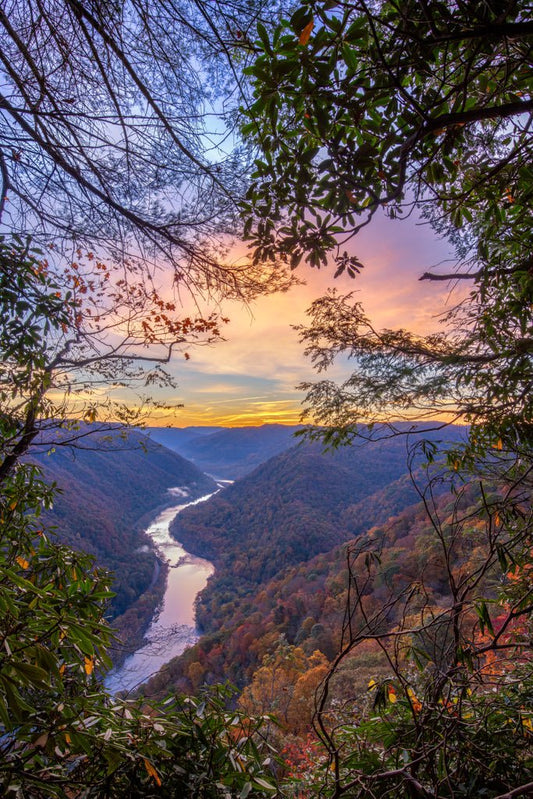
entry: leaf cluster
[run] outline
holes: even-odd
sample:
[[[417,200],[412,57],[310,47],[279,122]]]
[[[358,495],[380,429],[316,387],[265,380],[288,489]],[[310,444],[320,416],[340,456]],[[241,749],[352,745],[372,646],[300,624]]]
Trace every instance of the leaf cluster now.
[[[257,146],[255,171],[243,210],[255,259],[263,262],[280,254],[296,266],[303,258],[312,266],[325,266],[329,252],[340,256],[340,246],[369,221],[380,208],[393,218],[415,206],[426,211],[443,229],[467,240],[482,230],[507,240],[519,226],[526,234],[529,214],[524,205],[531,191],[531,142],[529,130],[532,105],[528,64],[533,33],[524,2],[482,3],[472,0],[450,8],[441,3],[389,2],[368,5],[357,1],[332,4],[301,2],[290,19],[282,21],[270,34],[259,31],[256,60],[247,70],[255,88],[255,102],[245,110],[244,132]],[[480,254],[494,246],[481,240]],[[312,24],[304,42],[300,33]]]

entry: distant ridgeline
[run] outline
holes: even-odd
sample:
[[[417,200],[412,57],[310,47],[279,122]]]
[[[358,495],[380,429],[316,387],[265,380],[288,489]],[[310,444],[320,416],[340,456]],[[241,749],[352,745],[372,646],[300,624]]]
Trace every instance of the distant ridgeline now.
[[[147,432],[152,439],[177,452],[194,463],[202,470],[219,478],[235,480],[249,473],[262,463],[293,446],[295,442],[294,435],[302,426],[289,426],[278,424],[266,424],[258,427],[241,427],[231,428],[209,427],[167,428],[147,428]]]
[[[59,434],[66,440],[78,437],[71,446],[65,443],[47,447],[41,442],[32,458],[43,470],[46,481],[56,483],[59,489],[52,511],[45,513],[44,521],[54,526],[59,539],[74,548],[94,555],[96,562],[114,573],[115,580],[113,590],[117,593],[110,606],[113,619],[133,607],[146,592],[154,588],[159,567],[143,532],[157,508],[178,502],[167,490],[173,487],[185,487],[192,498],[208,493],[216,487],[212,480],[179,455],[150,440],[137,431],[129,431],[125,439],[118,430],[99,432],[96,426],[86,427],[72,434],[67,431]],[[145,596],[142,601],[148,606],[136,611],[142,618],[136,620],[141,624],[150,619],[155,599]],[[134,628],[137,622],[133,618],[129,620]]]
[[[158,692],[173,683],[189,691],[201,675],[207,682],[229,679],[243,686],[281,634],[290,643],[297,643],[332,657],[337,648],[347,579],[343,569],[344,549],[341,545],[419,504],[420,498],[407,471],[406,437],[399,436],[344,448],[325,454],[317,443],[303,443],[277,455],[204,504],[186,509],[174,520],[170,531],[190,552],[209,558],[217,569],[197,601],[198,624],[206,634],[197,645],[176,660],[151,682],[148,690]],[[444,434],[425,434],[423,438],[444,438],[451,443],[464,435],[462,428],[448,428]],[[415,469],[423,460],[422,454],[415,462]],[[405,523],[398,521],[399,529],[404,530]]]

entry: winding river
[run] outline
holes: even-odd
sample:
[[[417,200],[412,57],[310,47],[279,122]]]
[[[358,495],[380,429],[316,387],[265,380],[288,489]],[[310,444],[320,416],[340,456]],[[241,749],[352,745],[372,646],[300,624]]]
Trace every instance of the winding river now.
[[[209,577],[215,570],[209,561],[191,555],[184,550],[181,544],[172,538],[168,527],[176,515],[187,507],[203,502],[214,495],[209,494],[187,503],[170,507],[163,511],[145,531],[151,537],[158,555],[168,563],[169,569],[164,598],[145,635],[146,644],[127,658],[121,667],[112,670],[105,679],[105,686],[110,693],[134,690],[174,657],[180,654],[197,640],[199,636],[194,617],[194,603],[196,596],[205,586]],[[182,489],[173,489],[173,494],[186,496]]]

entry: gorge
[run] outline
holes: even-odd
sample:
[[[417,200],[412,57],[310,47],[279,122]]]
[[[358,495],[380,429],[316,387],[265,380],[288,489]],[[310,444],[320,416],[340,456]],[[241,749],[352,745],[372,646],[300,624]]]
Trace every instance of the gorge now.
[[[214,569],[209,561],[191,555],[169,535],[169,525],[179,513],[186,508],[208,500],[214,494],[208,494],[190,502],[170,507],[161,512],[146,530],[146,534],[151,538],[158,557],[168,563],[168,572],[164,597],[145,635],[145,644],[128,656],[122,665],[110,672],[105,679],[105,686],[110,693],[127,692],[138,687],[174,657],[181,654],[185,648],[195,643],[199,635],[195,622],[194,604],[197,595],[205,586]],[[174,489],[174,493],[188,494],[185,490]]]

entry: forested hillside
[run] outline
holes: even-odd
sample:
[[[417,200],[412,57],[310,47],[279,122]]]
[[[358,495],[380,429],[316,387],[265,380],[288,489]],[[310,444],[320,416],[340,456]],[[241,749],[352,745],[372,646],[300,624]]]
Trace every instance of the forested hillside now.
[[[279,455],[202,505],[184,510],[174,521],[171,530],[189,551],[208,557],[216,564],[216,572],[197,600],[197,619],[207,636],[172,669],[180,686],[194,687],[194,679],[187,680],[188,665],[196,660],[195,650],[203,651],[202,668],[208,682],[227,677],[241,686],[248,681],[265,653],[270,652],[281,634],[292,645],[308,639],[310,644],[332,659],[338,647],[346,581],[339,545],[394,517],[409,506],[421,502],[411,477],[425,480],[423,474],[408,474],[404,437],[367,442],[358,447],[325,453],[319,445],[307,442]],[[337,593],[324,590],[324,570],[326,562]],[[449,441],[456,441],[465,433],[462,428],[447,431]],[[435,481],[433,495],[449,492],[449,486]],[[326,553],[318,572],[316,568],[318,553]],[[155,684],[167,685],[169,670]]]
[[[214,562],[218,571],[207,590],[227,584],[228,596],[242,595],[259,583],[271,578],[282,568],[305,560],[346,540],[357,531],[357,523],[348,514],[346,520],[352,527],[345,526],[344,515],[348,509],[407,474],[406,441],[401,435],[387,439],[362,442],[360,446],[325,452],[320,444],[310,442],[301,444],[273,458],[202,506],[189,508],[176,519],[172,527],[172,534],[192,552],[206,557]],[[396,512],[414,499],[407,481],[400,489],[398,500],[391,499],[391,511]],[[217,619],[202,611],[203,598],[199,605],[199,616],[201,624],[217,626]],[[449,440],[457,440],[463,431],[458,427],[447,432]],[[373,513],[380,515],[384,506],[375,501]],[[374,523],[370,509],[368,525]],[[421,454],[412,466],[422,461]],[[419,438],[412,434],[413,444]],[[409,499],[402,500],[402,493]]]
[[[249,473],[275,455],[293,446],[295,442],[294,435],[302,427],[277,424],[267,424],[258,426],[227,428],[199,428],[195,427],[182,429],[149,428],[150,435],[153,439],[176,451],[193,462],[203,471],[223,479],[236,479]]]
[[[40,465],[46,480],[57,484],[59,490],[54,499],[53,508],[44,514],[43,521],[53,526],[60,541],[94,556],[98,564],[110,570],[114,575],[113,590],[116,594],[111,605],[112,617],[124,613],[152,584],[159,571],[156,559],[143,530],[155,510],[176,501],[169,492],[169,488],[182,487],[192,499],[213,490],[215,484],[191,463],[138,432],[131,431],[125,439],[117,432],[85,435],[69,446],[58,444],[51,451],[34,454],[31,459]]]
[[[339,528],[340,515],[351,504],[381,488],[406,472],[404,444],[399,441],[389,447],[383,443],[377,443],[359,450],[346,450],[335,453],[323,453],[318,444],[303,444],[278,455],[210,500],[206,506],[186,509],[172,524],[172,534],[192,552],[206,557],[214,562],[217,572],[210,586],[227,584],[228,599],[246,593],[257,584],[273,577],[281,568],[304,561],[322,551],[326,551],[347,538],[346,531]],[[217,619],[200,611],[200,623],[217,626]]]
[[[318,649],[331,662],[339,651],[346,611],[349,606],[349,552],[365,543],[365,551],[379,552],[379,572],[365,588],[367,607],[371,611],[386,607],[392,597],[398,597],[407,586],[423,580],[423,603],[429,607],[443,605],[450,599],[442,553],[425,505],[405,478],[401,477],[348,509],[346,514],[357,509],[365,519],[376,519],[355,541],[345,528],[337,534],[343,543],[285,568],[281,564],[276,574],[268,579],[257,579],[253,588],[250,580],[246,595],[239,597],[239,591],[229,592],[232,580],[239,582],[243,576],[238,564],[232,569],[232,558],[239,558],[233,550],[200,597],[198,605],[200,618],[209,633],[149,682],[148,692],[163,692],[173,684],[184,690],[194,690],[200,681],[213,682],[229,679],[242,687],[252,682],[263,658],[271,656],[282,642],[301,648],[308,658]],[[476,488],[471,486],[460,500],[461,512],[468,519],[453,554],[453,566],[472,571],[481,557],[476,533],[481,523]],[[388,674],[386,663],[375,647],[370,658],[368,647],[344,666],[336,679],[345,693],[347,680],[363,692],[369,679]],[[441,483],[433,493],[436,512],[444,518],[453,516],[458,496],[450,491],[450,484]],[[399,623],[404,603],[388,611],[382,631]],[[379,506],[383,502],[403,506],[404,510],[383,521]],[[268,712],[266,705],[254,712]]]

